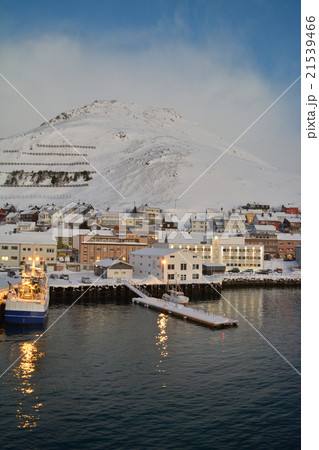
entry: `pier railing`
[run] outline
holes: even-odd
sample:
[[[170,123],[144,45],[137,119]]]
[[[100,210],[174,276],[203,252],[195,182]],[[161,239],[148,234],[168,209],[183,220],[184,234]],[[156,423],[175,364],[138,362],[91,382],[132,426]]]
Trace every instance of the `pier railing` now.
[[[137,287],[133,281],[132,283],[132,280],[126,278],[122,278],[122,283],[125,285],[140,297],[145,298],[151,297],[151,295],[143,288],[141,286]]]

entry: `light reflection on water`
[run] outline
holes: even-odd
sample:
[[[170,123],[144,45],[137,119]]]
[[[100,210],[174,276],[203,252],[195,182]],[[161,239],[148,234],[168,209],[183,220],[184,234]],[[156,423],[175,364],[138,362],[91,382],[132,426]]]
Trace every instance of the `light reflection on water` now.
[[[193,299],[190,306],[217,314],[224,314],[239,320],[238,328],[214,330],[161,314],[152,310],[114,301],[101,304],[95,302],[75,305],[35,346],[26,347],[27,331],[20,329],[11,331],[6,327],[0,347],[0,366],[5,369],[26,349],[26,353],[12,370],[1,380],[2,392],[1,449],[25,448],[59,448],[108,448],[108,450],[154,448],[194,450],[244,448],[263,450],[300,448],[300,378],[289,366],[223,299]],[[243,289],[223,291],[223,295],[232,304],[300,371],[300,289]],[[50,308],[48,324],[54,322],[67,307],[63,304]],[[29,342],[35,341],[34,331],[29,330]]]
[[[19,381],[18,385],[12,390],[21,392],[23,396],[17,407],[16,416],[18,420],[17,428],[35,428],[40,417],[40,409],[43,405],[39,400],[36,390],[37,386],[34,380],[33,375],[37,368],[37,362],[45,355],[41,352],[40,352],[35,344],[28,342],[20,343],[20,354],[23,354],[18,365],[13,369],[14,377],[18,379]]]
[[[168,337],[166,327],[167,329],[167,324],[169,317],[169,316],[162,313],[158,315],[157,323],[159,330],[159,332],[156,337],[157,342],[155,343],[158,347],[160,354],[160,358],[158,363],[156,367],[157,367],[157,372],[160,373],[165,373],[166,371],[163,364],[165,360],[165,359],[168,355],[167,344]],[[167,387],[165,383],[163,383],[161,387],[165,388]]]

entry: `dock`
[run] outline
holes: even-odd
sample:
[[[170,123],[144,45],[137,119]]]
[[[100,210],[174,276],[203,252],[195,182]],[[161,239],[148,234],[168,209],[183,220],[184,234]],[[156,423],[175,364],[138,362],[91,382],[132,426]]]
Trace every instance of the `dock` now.
[[[167,314],[202,325],[212,328],[238,327],[238,321],[230,318],[209,313],[205,311],[191,308],[186,306],[150,296],[144,289],[135,285],[129,280],[125,280],[124,284],[140,297],[132,298],[132,302],[148,308],[154,309]]]

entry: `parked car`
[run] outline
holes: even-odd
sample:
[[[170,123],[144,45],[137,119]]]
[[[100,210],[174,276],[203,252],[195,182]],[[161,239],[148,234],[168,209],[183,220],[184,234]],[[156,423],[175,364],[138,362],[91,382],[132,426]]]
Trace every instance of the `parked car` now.
[[[272,273],[272,269],[265,269],[265,271],[267,274]]]
[[[234,273],[239,273],[240,272],[239,268],[235,267],[231,269],[227,272]]]
[[[278,273],[282,273],[283,272],[282,268],[277,268],[273,270],[275,271],[274,272]]]
[[[87,284],[91,284],[92,282],[90,278],[86,276],[82,276],[81,281],[82,283]]]
[[[52,273],[50,276],[51,279],[58,279],[58,277],[59,279],[58,274]]]
[[[15,271],[9,271],[8,274],[9,277],[13,278],[17,278],[19,277],[19,273],[18,275]]]
[[[260,274],[266,274],[270,273],[266,271],[268,270],[260,269],[262,270],[259,270],[255,273]]]
[[[242,272],[244,273],[253,273],[254,272],[253,269],[247,269]]]
[[[60,279],[69,280],[69,275],[67,274],[61,274],[60,277]]]

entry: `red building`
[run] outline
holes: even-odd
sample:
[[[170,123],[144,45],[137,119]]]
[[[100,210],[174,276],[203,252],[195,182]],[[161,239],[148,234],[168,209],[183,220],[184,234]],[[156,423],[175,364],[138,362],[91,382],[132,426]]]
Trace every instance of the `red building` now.
[[[294,205],[290,205],[286,206],[282,205],[282,212],[283,212],[287,214],[297,215],[300,214],[300,211],[298,206]]]
[[[274,215],[270,213],[269,215],[258,215],[256,216],[257,224],[260,225],[271,225],[275,227],[277,232],[279,228],[279,219]]]

